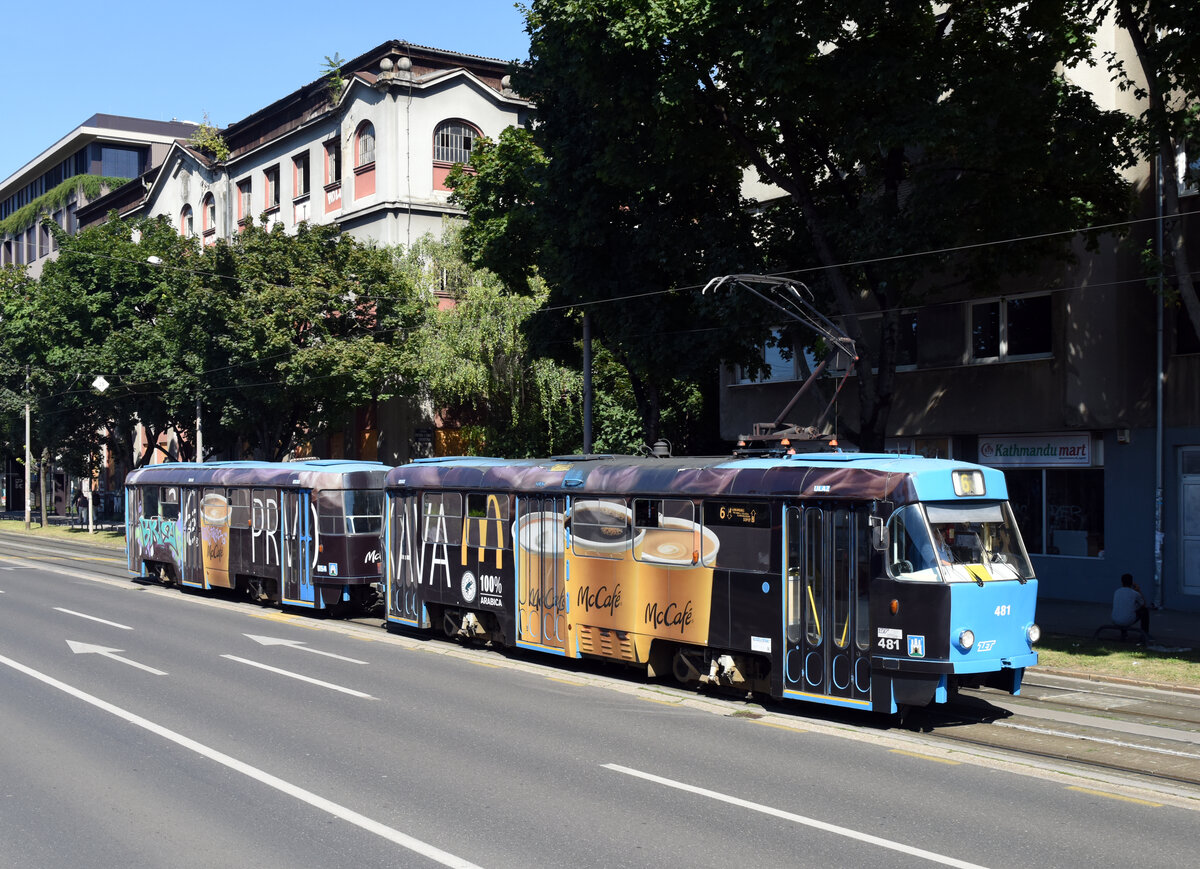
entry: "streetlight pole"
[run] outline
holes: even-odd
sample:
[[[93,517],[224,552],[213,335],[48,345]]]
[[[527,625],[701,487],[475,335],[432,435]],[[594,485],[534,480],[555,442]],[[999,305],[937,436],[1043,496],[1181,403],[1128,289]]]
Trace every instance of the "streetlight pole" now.
[[[196,442],[196,450],[195,463],[203,463],[203,447],[201,423],[201,400],[199,395],[196,396],[196,418],[195,422]]]

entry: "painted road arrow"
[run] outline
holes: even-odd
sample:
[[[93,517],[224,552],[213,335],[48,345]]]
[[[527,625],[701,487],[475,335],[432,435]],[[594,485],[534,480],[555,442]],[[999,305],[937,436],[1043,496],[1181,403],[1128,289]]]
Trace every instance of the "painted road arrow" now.
[[[121,656],[116,653],[124,650],[108,648],[102,646],[67,640],[66,642],[75,654],[97,654],[126,664],[156,675],[167,675],[167,673]]]
[[[292,647],[304,651],[358,664],[367,664],[368,662],[347,657],[333,653],[307,647],[303,642],[299,641],[245,634],[249,638],[260,644],[267,646],[280,645]]]

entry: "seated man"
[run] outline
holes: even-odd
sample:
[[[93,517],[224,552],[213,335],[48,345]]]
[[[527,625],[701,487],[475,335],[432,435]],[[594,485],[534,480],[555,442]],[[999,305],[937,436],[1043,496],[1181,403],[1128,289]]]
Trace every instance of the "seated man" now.
[[[1149,609],[1138,585],[1134,583],[1131,573],[1124,573],[1121,578],[1122,585],[1114,593],[1112,611],[1111,615],[1113,623],[1123,628],[1132,627],[1137,621],[1145,638],[1149,640]]]

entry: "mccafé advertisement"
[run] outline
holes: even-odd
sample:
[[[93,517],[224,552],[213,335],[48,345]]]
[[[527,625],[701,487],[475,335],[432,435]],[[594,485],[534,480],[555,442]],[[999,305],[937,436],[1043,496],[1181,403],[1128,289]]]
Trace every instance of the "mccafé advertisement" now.
[[[979,439],[978,454],[979,463],[994,467],[1051,466],[1089,466],[1093,464],[1091,434],[1086,432],[1081,434],[1058,435],[981,435]]]

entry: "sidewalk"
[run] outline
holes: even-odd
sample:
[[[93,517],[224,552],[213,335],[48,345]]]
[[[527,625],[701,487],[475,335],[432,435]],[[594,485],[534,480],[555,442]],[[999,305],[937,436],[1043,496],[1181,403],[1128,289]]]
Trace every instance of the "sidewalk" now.
[[[1038,597],[1036,619],[1044,635],[1052,633],[1091,638],[1098,626],[1111,623],[1111,605],[1100,603],[1055,600]],[[1156,645],[1179,647],[1200,648],[1200,614],[1163,609],[1150,611],[1150,633]]]

